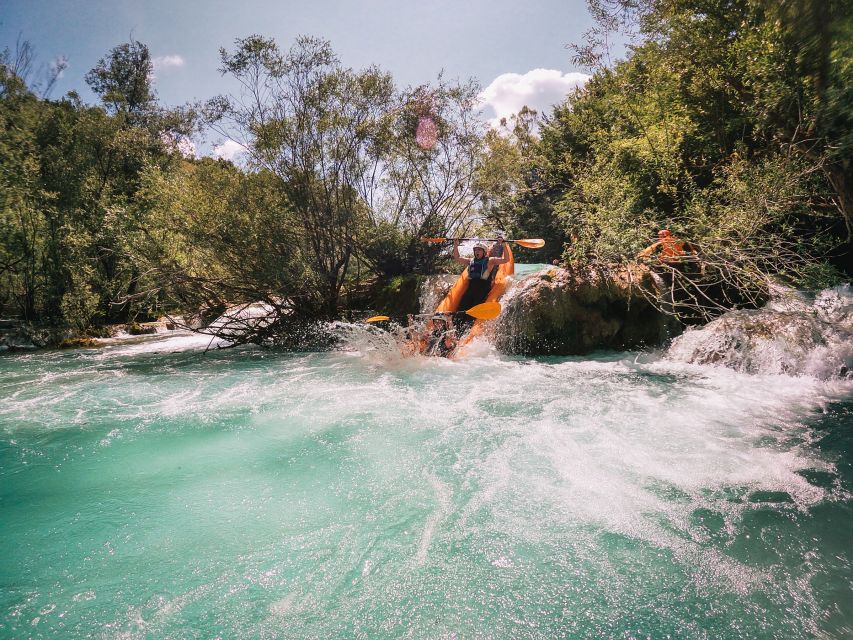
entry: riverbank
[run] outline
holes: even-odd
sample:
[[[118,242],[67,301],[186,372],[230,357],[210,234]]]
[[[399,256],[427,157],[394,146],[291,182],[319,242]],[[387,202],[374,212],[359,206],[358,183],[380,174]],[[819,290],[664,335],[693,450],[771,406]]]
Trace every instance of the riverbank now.
[[[48,325],[34,325],[12,320],[0,320],[0,352],[26,352],[44,349],[94,348],[107,344],[110,339],[137,336],[161,334],[177,331],[186,331],[191,327],[199,327],[197,320],[179,315],[175,316],[165,316],[155,321],[126,323],[97,326],[82,330],[66,327],[56,327]]]

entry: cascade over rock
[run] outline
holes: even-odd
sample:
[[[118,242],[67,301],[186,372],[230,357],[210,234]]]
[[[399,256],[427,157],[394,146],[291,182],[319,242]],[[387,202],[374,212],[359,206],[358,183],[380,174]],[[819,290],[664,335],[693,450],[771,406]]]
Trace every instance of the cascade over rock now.
[[[608,269],[570,267],[565,268],[555,267],[521,280],[502,301],[504,308],[495,328],[495,344],[502,352],[529,355],[581,355],[600,349],[630,349],[659,345],[682,330],[680,322],[659,310],[649,301],[658,295],[648,268],[642,265],[619,266]]]
[[[848,285],[810,295],[777,287],[770,302],[763,309],[730,311],[702,327],[689,330],[674,340],[667,354],[670,359],[697,364],[720,364],[745,373],[810,375],[820,378],[828,378],[839,375],[845,376],[853,367],[853,289]]]

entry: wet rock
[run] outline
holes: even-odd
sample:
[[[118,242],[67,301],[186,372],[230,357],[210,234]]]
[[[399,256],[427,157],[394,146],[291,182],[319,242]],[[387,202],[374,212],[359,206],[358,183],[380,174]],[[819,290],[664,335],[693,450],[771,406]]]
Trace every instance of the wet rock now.
[[[0,350],[13,352],[20,351],[31,351],[39,348],[40,347],[29,338],[19,334],[12,335],[7,335],[0,338]]]
[[[157,328],[156,323],[132,323],[127,325],[126,330],[130,335],[140,335],[157,334]]]
[[[0,342],[6,346],[8,351],[30,351],[50,347],[56,347],[65,340],[75,336],[79,333],[73,329],[67,328],[21,323],[16,328],[5,333],[0,338]]]
[[[92,347],[99,346],[95,338],[110,336],[114,327],[91,327],[84,332],[77,328],[23,323],[19,323],[12,329],[8,329],[0,335],[0,351],[16,352],[50,348]]]
[[[848,286],[823,291],[814,296],[799,292],[777,289],[772,300],[763,309],[730,311],[703,327],[689,330],[674,341],[667,354],[670,359],[697,364],[717,364],[747,373],[809,375],[821,378],[844,377],[853,365],[853,293]]]
[[[75,348],[97,348],[101,346],[101,343],[95,338],[84,336],[77,336],[77,337],[65,339],[57,346],[62,349]]]
[[[502,301],[504,308],[495,329],[495,345],[506,353],[530,355],[581,355],[600,349],[632,349],[659,345],[681,331],[681,325],[672,317],[658,310],[651,301],[656,299],[657,290],[647,268],[638,264],[610,269],[554,267],[542,273],[523,279]]]

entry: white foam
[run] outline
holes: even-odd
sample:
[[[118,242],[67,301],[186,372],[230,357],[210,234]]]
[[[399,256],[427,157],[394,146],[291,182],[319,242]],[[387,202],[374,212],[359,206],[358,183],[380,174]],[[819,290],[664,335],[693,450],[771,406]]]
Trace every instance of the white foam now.
[[[690,329],[674,340],[666,355],[675,361],[723,365],[745,373],[801,375],[825,379],[846,375],[853,367],[853,293],[849,285],[823,291],[814,296],[777,287],[770,302],[761,310],[731,311],[702,327]]]
[[[853,397],[853,382],[784,375],[747,375],[730,369],[623,355],[592,359],[532,360],[501,357],[484,341],[475,341],[471,356],[457,360],[395,357],[396,339],[371,329],[355,328],[347,351],[319,354],[284,355],[255,350],[208,359],[187,354],[138,357],[120,347],[81,357],[78,366],[52,378],[39,376],[57,365],[52,360],[27,359],[28,375],[5,389],[27,386],[34,395],[64,394],[51,404],[2,403],[3,429],[41,431],[68,423],[81,406],[98,433],[98,460],[119,449],[132,450],[134,438],[149,437],[144,453],[157,456],[164,470],[179,464],[160,448],[159,431],[200,430],[191,450],[180,450],[181,464],[196,464],[193,487],[174,482],[175,512],[160,504],[169,517],[185,512],[185,504],[209,501],[210,531],[216,531],[223,518],[246,521],[247,555],[266,553],[255,566],[198,591],[187,590],[136,609],[103,628],[104,635],[139,637],[168,630],[192,603],[221,603],[216,594],[246,583],[271,591],[266,605],[271,625],[300,623],[302,611],[311,609],[310,593],[321,602],[339,601],[341,586],[358,580],[363,597],[394,588],[398,575],[412,580],[454,570],[454,562],[487,575],[510,574],[523,581],[530,572],[523,549],[562,549],[578,569],[586,563],[608,579],[607,561],[600,558],[603,537],[628,539],[692,570],[698,591],[722,586],[740,595],[769,583],[772,571],[733,560],[725,550],[749,511],[764,506],[763,500],[784,500],[782,510],[806,512],[820,502],[847,499],[838,488],[811,485],[801,474],[806,469],[835,473],[835,463],[814,446],[810,421],[826,403]],[[698,509],[711,512],[723,522],[718,543],[708,545],[712,533],[694,518]],[[300,557],[310,568],[284,587],[282,577]],[[212,566],[223,553],[211,543]],[[13,444],[23,459],[37,455]],[[290,481],[307,487],[290,493]],[[271,523],[265,532],[257,520]]]

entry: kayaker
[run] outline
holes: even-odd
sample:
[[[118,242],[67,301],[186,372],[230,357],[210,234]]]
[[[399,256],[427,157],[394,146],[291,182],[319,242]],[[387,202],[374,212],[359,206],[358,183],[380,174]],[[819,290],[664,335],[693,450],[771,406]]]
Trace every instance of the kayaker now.
[[[445,357],[450,356],[457,344],[457,337],[450,314],[435,314],[427,325],[426,330],[421,333],[416,330],[413,315],[408,316],[410,336],[414,351],[423,355]]]
[[[658,233],[658,240],[637,254],[638,259],[652,259],[655,255],[657,259],[650,262],[651,275],[659,290],[662,309],[669,313],[676,313],[676,305],[695,302],[695,296],[692,291],[693,279],[699,271],[704,276],[704,264],[700,263],[698,247],[673,235],[669,229],[661,229]]]
[[[467,288],[459,304],[459,310],[464,311],[486,301],[498,270],[499,265],[509,262],[509,256],[503,250],[504,239],[500,238],[491,249],[491,253],[498,253],[492,257],[489,257],[486,247],[479,243],[475,244],[473,250],[474,258],[462,258],[459,254],[458,240],[454,240],[453,249],[453,259],[466,266],[468,270],[468,283]]]

